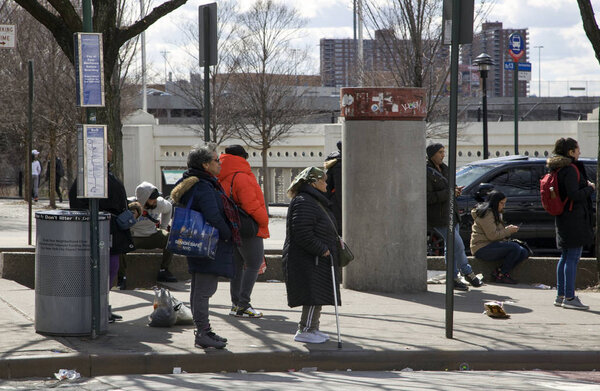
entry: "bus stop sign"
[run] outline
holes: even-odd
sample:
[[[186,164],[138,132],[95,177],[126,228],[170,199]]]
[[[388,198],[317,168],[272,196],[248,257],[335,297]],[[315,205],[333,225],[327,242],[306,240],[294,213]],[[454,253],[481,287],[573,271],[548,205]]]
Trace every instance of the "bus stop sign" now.
[[[509,36],[509,42],[508,47],[509,55],[513,58],[514,62],[519,62],[519,59],[523,56],[524,52],[524,41],[522,36],[518,33],[514,33]]]

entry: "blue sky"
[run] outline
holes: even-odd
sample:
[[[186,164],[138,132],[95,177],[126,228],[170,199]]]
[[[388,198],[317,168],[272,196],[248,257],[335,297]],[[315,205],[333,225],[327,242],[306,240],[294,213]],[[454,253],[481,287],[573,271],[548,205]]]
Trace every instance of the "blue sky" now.
[[[542,89],[566,88],[567,81],[571,81],[571,85],[582,84],[590,80],[589,91],[594,90],[593,85],[597,85],[597,95],[600,95],[600,66],[584,33],[578,8],[575,0],[475,0],[477,8],[483,1],[488,10],[487,21],[502,21],[505,28],[529,28],[530,61],[532,65],[532,78],[531,89],[536,90],[539,70],[538,51],[534,46],[544,46],[540,49]],[[296,8],[307,20],[307,26],[297,44],[308,49],[311,59],[307,71],[318,74],[319,58],[318,46],[320,38],[340,38],[352,36],[352,0],[279,0]],[[154,25],[148,30],[147,37],[148,60],[158,72],[164,68],[164,61],[160,51],[169,50],[169,63],[180,63],[184,56],[180,48],[179,32],[177,26],[183,19],[197,19],[197,6],[211,1],[193,0]],[[250,0],[238,0],[240,11],[249,5]],[[600,13],[600,0],[592,0],[595,9]],[[383,3],[393,0],[376,0]],[[479,30],[476,24],[475,31]]]

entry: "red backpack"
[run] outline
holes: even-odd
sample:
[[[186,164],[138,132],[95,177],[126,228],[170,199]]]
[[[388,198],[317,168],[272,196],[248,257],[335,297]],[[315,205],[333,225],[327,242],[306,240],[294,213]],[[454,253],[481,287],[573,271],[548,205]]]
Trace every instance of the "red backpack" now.
[[[567,198],[563,201],[561,201],[558,189],[558,173],[559,169],[546,174],[540,180],[540,188],[541,202],[544,209],[551,215],[556,216],[561,215],[568,200]],[[570,165],[575,168],[577,175],[577,183],[580,179],[580,173],[576,165],[572,163]],[[573,202],[572,200],[568,211],[572,211],[573,206]]]

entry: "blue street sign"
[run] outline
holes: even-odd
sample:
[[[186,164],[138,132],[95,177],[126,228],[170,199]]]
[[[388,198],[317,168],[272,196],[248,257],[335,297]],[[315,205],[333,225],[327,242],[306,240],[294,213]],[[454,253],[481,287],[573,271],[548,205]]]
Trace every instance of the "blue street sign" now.
[[[82,107],[104,107],[105,103],[104,90],[103,55],[102,34],[96,33],[74,33],[75,51],[76,84],[77,96],[77,106]]]
[[[529,72],[531,72],[531,63],[525,62],[519,62],[518,65],[518,71]],[[506,61],[505,63],[504,61],[504,69],[507,70],[514,70],[514,62],[510,61]]]
[[[521,52],[524,48],[524,41],[522,36],[518,33],[514,33],[509,36],[509,51],[510,53],[511,51],[514,56],[519,56]]]

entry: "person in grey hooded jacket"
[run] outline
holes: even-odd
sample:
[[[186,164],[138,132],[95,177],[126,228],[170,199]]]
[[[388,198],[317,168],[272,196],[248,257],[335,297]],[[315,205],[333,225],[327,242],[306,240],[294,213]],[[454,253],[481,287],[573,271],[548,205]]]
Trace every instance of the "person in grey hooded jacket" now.
[[[143,182],[135,188],[136,200],[140,206],[136,209],[141,209],[141,214],[136,217],[137,222],[131,229],[134,244],[137,249],[163,249],[161,266],[157,276],[157,281],[166,282],[177,282],[177,280],[169,270],[173,255],[166,247],[168,240],[170,224],[172,213],[172,204],[161,196],[157,188],[152,184],[148,182]],[[133,209],[131,203],[129,209]]]

